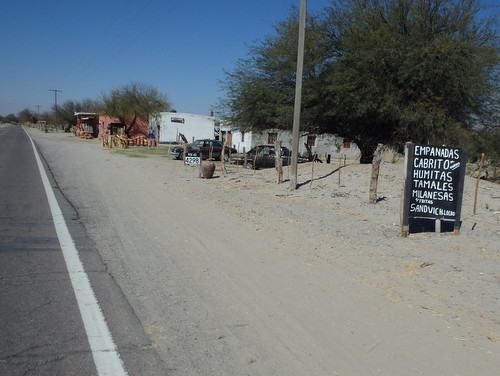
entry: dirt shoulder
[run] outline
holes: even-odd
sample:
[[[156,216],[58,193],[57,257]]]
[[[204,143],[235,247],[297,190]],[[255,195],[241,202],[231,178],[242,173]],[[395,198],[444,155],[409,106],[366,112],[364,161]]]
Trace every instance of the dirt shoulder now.
[[[361,165],[350,161],[339,169],[338,160],[331,164],[311,163],[299,164],[298,189],[294,191],[288,188],[289,169],[284,167],[285,182],[277,185],[275,169],[247,170],[237,166],[226,166],[225,173],[219,163],[213,180],[198,179],[196,167],[183,166],[181,161],[167,161],[169,168],[166,184],[183,183],[192,197],[203,197],[203,202],[215,209],[222,209],[224,213],[249,231],[277,239],[284,248],[301,257],[305,265],[322,264],[333,264],[352,271],[352,277],[391,300],[420,311],[462,325],[470,337],[463,340],[484,339],[500,345],[500,273],[500,185],[480,180],[478,193],[476,215],[472,215],[476,180],[467,176],[465,180],[461,234],[456,236],[451,233],[420,232],[416,227],[408,238],[401,238],[400,213],[404,166],[402,160],[395,163],[382,162],[378,188],[379,203],[372,205],[368,204],[371,165]]]
[[[407,313],[405,322],[398,323],[398,327],[412,327],[408,317],[437,320],[446,331],[443,336],[467,348],[466,357],[477,351],[488,357],[499,352],[500,338],[499,301],[500,271],[500,188],[498,184],[481,181],[479,187],[477,214],[472,214],[475,179],[466,176],[462,212],[461,234],[424,232],[412,233],[407,239],[400,236],[400,211],[403,176],[403,162],[381,164],[378,192],[379,202],[374,205],[367,204],[371,165],[349,164],[340,168],[337,163],[299,163],[298,189],[291,191],[288,183],[276,184],[275,169],[249,170],[227,164],[224,172],[218,162],[214,179],[200,179],[197,167],[186,166],[170,157],[154,154],[140,159],[136,147],[124,152],[102,149],[96,141],[81,140],[60,134],[41,137],[53,137],[94,154],[107,163],[95,167],[103,176],[126,172],[131,176],[121,194],[136,197],[138,206],[145,191],[186,198],[202,215],[210,217],[211,228],[220,231],[219,238],[233,243],[233,248],[238,248],[238,238],[255,238],[255,255],[262,258],[262,264],[282,260],[280,267],[294,266],[296,275],[290,276],[290,286],[282,286],[281,291],[286,292],[296,284],[297,291],[319,294],[314,304],[320,303],[322,286],[329,290],[336,285],[355,286],[368,293],[367,302],[377,297],[379,304],[398,308]],[[334,303],[325,300],[303,318],[319,316]],[[352,318],[362,314],[353,307],[343,307],[339,310]],[[307,275],[315,290],[299,284],[301,275]],[[268,278],[270,283],[286,282],[286,274]],[[252,244],[242,244],[240,248],[246,252],[252,251]],[[290,302],[298,318],[302,311]],[[370,345],[366,353],[375,356],[376,352]],[[388,323],[381,333],[394,330]],[[284,171],[285,181],[290,175],[286,166]],[[371,310],[365,303],[359,310]],[[249,277],[256,271],[248,267]],[[392,338],[388,343],[398,344]],[[230,274],[231,267],[223,270]],[[249,260],[258,264],[259,259]]]
[[[461,234],[414,231],[408,238],[400,238],[400,212],[404,166],[401,160],[395,163],[382,162],[380,172],[378,190],[379,203],[372,205],[368,204],[371,165],[362,165],[348,160],[346,165],[334,160],[332,164],[320,163],[305,163],[298,166],[298,190],[290,190],[288,181],[290,172],[289,167],[284,167],[285,183],[277,184],[275,169],[246,170],[240,166],[225,164],[225,172],[219,162],[213,179],[200,179],[197,167],[184,165],[181,161],[155,156],[150,157],[162,160],[168,170],[163,183],[168,186],[184,185],[186,194],[194,198],[202,197],[202,201],[213,210],[218,209],[251,232],[278,239],[282,246],[303,258],[305,264],[336,264],[356,272],[352,276],[391,300],[444,319],[461,323],[472,338],[481,337],[500,345],[499,295],[500,273],[500,185],[480,180],[478,193],[476,215],[472,215],[476,179],[469,177],[465,179]]]

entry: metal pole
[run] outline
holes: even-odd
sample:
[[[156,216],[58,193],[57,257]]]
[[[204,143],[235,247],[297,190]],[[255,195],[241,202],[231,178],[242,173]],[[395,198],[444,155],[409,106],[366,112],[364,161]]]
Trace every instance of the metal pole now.
[[[49,89],[49,91],[53,91],[55,96],[55,122],[56,132],[57,130],[57,94],[58,92],[62,92],[62,90],[54,89]]]
[[[300,10],[299,35],[297,61],[296,86],[295,97],[294,114],[292,136],[292,148],[290,182],[290,189],[294,190],[297,189],[297,180],[299,141],[300,118],[301,112],[301,100],[302,88],[303,68],[304,52],[305,30],[306,20],[307,0],[301,0]]]

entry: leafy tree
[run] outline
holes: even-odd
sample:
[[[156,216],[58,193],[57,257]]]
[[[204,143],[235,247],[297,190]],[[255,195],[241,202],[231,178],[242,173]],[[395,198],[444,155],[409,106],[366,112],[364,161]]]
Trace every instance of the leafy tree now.
[[[49,124],[54,124],[55,122],[55,116],[54,118],[55,113],[53,112],[47,111],[43,111],[45,112],[41,113],[38,120],[42,120],[47,122]]]
[[[303,91],[303,110],[302,129],[334,133],[352,140],[360,147],[363,161],[369,161],[377,143],[399,146],[407,141],[435,143],[459,144],[461,131],[484,125],[498,126],[498,74],[499,52],[494,20],[478,20],[479,3],[475,0],[334,0],[322,14],[309,18],[307,31]],[[265,127],[291,128],[290,121],[293,111],[293,94],[298,22],[295,14],[287,21],[277,25],[276,34],[250,49],[250,58],[240,61],[235,71],[226,74],[225,88],[228,89],[224,104],[229,108],[230,119],[248,128],[257,129]]]
[[[225,118],[242,129],[264,130],[269,128],[286,129],[292,129],[295,85],[299,13],[295,7],[287,19],[277,24],[274,29],[275,35],[269,36],[264,40],[250,47],[248,57],[237,62],[236,67],[232,72],[225,71],[225,79],[218,83],[225,92],[225,97],[221,99],[220,106]],[[304,63],[303,100],[302,122],[301,127],[304,132],[317,130],[318,123],[316,123],[313,115],[317,104],[317,97],[315,93],[318,78],[319,68],[324,62],[328,52],[325,45],[323,32],[317,23],[319,19],[314,15],[309,15],[307,22],[308,28],[306,35],[305,47],[307,58]]]
[[[132,82],[114,90],[109,95],[103,95],[100,110],[110,116],[118,118],[124,124],[130,121],[124,131],[128,134],[136,123],[137,119],[151,115],[155,116],[160,112],[169,110],[171,106],[165,95],[161,94],[153,87],[146,84],[136,82]]]
[[[17,116],[20,122],[25,123],[36,123],[37,119],[36,115],[29,109],[27,108],[25,108],[17,114]]]
[[[7,123],[18,123],[19,121],[19,119],[15,114],[11,113],[12,114],[8,114],[4,119]]]
[[[66,131],[70,130],[71,126],[76,125],[76,119],[74,114],[77,112],[97,112],[99,107],[97,101],[90,99],[85,99],[81,101],[68,100],[58,107],[58,120],[62,122]],[[55,112],[55,106],[54,109]]]
[[[476,162],[481,159],[481,154],[484,153],[488,162],[496,166],[500,166],[500,127],[497,128],[483,129],[479,131],[469,132],[463,136],[467,145],[469,158],[472,162]]]
[[[460,129],[471,129],[490,118],[498,104],[495,98],[499,84],[492,79],[499,62],[497,40],[491,20],[481,24],[476,17],[479,10],[478,2],[474,0],[369,0],[365,1],[338,1],[329,9],[327,17],[333,48],[336,52],[336,58],[324,73],[324,81],[327,86],[323,100],[326,105],[325,114],[354,140],[366,154],[370,153],[378,142],[396,145],[409,141],[428,143],[460,144]]]

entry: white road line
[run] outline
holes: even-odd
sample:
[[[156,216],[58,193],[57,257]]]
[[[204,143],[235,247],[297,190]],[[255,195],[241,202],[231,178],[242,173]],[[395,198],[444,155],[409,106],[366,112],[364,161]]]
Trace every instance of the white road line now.
[[[127,374],[115,344],[88,278],[80,259],[73,240],[70,234],[62,213],[55,196],[33,141],[27,131],[25,131],[31,142],[42,180],[50,207],[56,231],[79,307],[97,371],[99,376],[126,376]]]

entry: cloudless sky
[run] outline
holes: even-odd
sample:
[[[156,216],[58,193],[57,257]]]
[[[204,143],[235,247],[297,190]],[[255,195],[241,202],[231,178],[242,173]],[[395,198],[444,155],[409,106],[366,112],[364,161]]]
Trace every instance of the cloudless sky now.
[[[286,18],[293,6],[300,6],[300,0],[69,0],[5,0],[1,6],[0,39],[0,116],[18,112],[25,108],[37,112],[37,105],[41,106],[39,112],[50,111],[54,103],[54,94],[50,89],[62,90],[57,96],[58,105],[68,100],[97,99],[103,94],[132,81],[150,84],[166,95],[176,111],[207,115],[223,94],[217,81],[224,78],[224,70],[231,71],[236,61],[247,56],[248,45],[271,34],[277,22]],[[329,0],[307,0],[308,11],[319,10],[328,5]],[[495,0],[484,0],[484,4],[495,4]],[[495,13],[499,7],[493,6]]]

